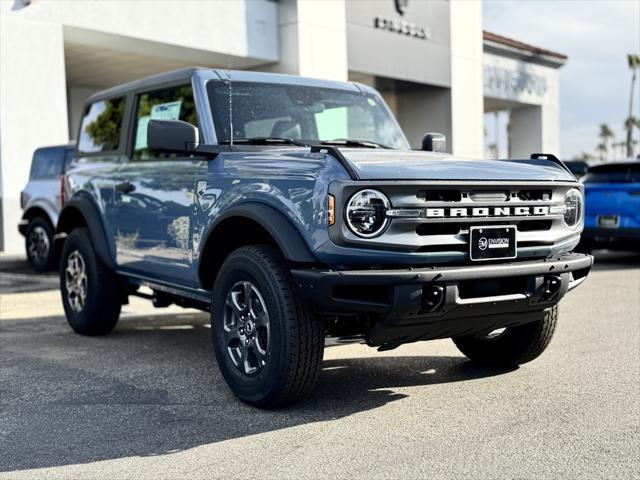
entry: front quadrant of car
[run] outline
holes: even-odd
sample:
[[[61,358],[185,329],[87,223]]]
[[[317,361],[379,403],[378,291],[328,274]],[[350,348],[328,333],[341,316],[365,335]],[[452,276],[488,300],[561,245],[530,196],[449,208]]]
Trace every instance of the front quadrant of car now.
[[[212,341],[217,363],[229,388],[242,401],[264,408],[280,408],[305,398],[319,380],[325,337],[351,338],[385,351],[415,341],[449,337],[471,361],[509,367],[534,360],[548,346],[558,321],[557,303],[586,279],[594,258],[572,251],[579,242],[585,216],[583,186],[559,160],[548,154],[517,160],[468,160],[445,153],[445,138],[436,132],[425,135],[424,150],[414,151],[379,93],[365,85],[255,72],[235,72],[190,68],[159,75],[97,93],[87,101],[77,147],[78,163],[63,179],[65,202],[56,231],[55,240],[64,243],[60,277],[63,302],[70,326],[79,334],[104,335],[116,327],[121,305],[132,295],[152,300],[157,307],[174,304],[210,312]]]
[[[640,251],[640,162],[625,162],[599,165],[591,168],[588,174],[583,178],[586,206],[585,227],[582,237],[581,249],[603,248]]]

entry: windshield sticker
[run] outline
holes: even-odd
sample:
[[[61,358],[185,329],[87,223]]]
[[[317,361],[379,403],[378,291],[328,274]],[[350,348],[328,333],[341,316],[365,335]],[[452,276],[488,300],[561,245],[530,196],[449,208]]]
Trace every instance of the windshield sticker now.
[[[170,120],[177,120],[179,119],[182,101],[178,99],[178,101],[169,102],[155,105],[151,108],[151,113],[150,117],[153,119]]]
[[[136,131],[135,146],[135,150],[143,149],[147,147],[147,130],[150,116],[146,115],[139,118],[137,127]]]

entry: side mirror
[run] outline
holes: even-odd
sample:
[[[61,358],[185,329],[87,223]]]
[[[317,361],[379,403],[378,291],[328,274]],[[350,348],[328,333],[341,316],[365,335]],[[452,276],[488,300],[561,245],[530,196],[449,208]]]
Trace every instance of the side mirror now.
[[[446,136],[440,133],[436,133],[432,132],[424,135],[422,142],[422,151],[439,152],[446,152],[447,148],[446,141]]]
[[[199,133],[196,127],[186,122],[178,120],[165,120],[151,119],[148,124],[147,131],[147,142],[148,148],[152,151],[170,153],[189,153],[194,151],[199,142]]]

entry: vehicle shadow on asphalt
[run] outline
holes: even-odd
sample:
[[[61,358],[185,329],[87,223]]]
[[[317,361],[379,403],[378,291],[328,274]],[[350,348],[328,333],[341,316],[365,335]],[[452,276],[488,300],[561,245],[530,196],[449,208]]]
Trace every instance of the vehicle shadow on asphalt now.
[[[187,315],[126,318],[111,335],[103,337],[81,337],[70,332],[63,318],[5,321],[0,322],[2,345],[0,352],[0,433],[0,472],[88,463],[96,461],[137,456],[155,456],[189,449],[202,445],[318,422],[330,421],[380,407],[407,397],[399,388],[468,381],[503,374],[506,370],[476,367],[462,357],[406,356],[379,356],[372,350],[370,356],[359,358],[332,358],[323,363],[320,383],[310,398],[292,407],[276,411],[265,411],[242,404],[229,391],[215,363],[206,315]],[[333,347],[331,357],[335,354],[341,347]]]
[[[596,250],[592,253],[594,256],[594,270],[616,270],[635,269],[640,268],[640,252],[616,251]]]
[[[25,259],[4,258],[0,260],[0,294],[10,294],[54,290],[59,288],[59,280],[57,272],[53,272],[38,273],[32,270]]]

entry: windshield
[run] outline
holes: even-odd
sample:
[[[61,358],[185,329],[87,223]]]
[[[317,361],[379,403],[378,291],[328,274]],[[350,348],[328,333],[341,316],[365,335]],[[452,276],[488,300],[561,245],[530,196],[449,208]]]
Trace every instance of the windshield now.
[[[231,140],[229,116],[233,119],[233,140],[257,138],[282,138],[298,140],[311,144],[335,140],[352,140],[369,142],[396,149],[409,149],[406,140],[395,120],[379,96],[355,91],[292,85],[245,82],[209,82],[207,87],[218,140],[222,144]],[[228,101],[231,90],[232,102]]]

